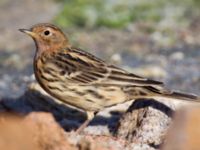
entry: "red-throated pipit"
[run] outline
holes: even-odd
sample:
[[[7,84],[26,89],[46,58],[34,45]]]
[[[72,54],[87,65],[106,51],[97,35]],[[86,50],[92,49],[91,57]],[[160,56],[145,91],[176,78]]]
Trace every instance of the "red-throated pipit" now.
[[[60,29],[53,25],[44,23],[45,24],[38,24],[29,29],[20,29],[20,31],[24,32],[31,36],[35,42],[36,46],[36,53],[34,59],[34,72],[37,80],[43,89],[52,96],[62,102],[79,108],[87,112],[88,118],[82,126],[76,131],[81,131],[89,122],[94,116],[94,114],[107,107],[111,106],[131,100],[139,98],[150,98],[159,96],[182,100],[195,101],[200,101],[198,96],[171,91],[165,88],[162,82],[152,80],[145,78],[139,76],[112,65],[110,65],[102,60],[78,48],[73,47],[69,42],[68,39]]]

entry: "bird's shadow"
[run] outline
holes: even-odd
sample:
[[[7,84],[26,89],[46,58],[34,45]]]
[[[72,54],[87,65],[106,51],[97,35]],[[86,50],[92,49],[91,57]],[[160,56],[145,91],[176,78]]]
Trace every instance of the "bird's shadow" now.
[[[67,131],[69,131],[76,130],[87,118],[86,113],[77,109],[68,106],[63,104],[60,104],[56,102],[50,97],[40,93],[39,91],[35,90],[27,90],[23,95],[15,99],[9,98],[2,98],[0,102],[0,112],[12,112],[21,114],[26,115],[32,112],[48,112],[52,114],[57,122]],[[104,126],[108,126],[108,128],[111,134],[115,134],[117,125],[122,114],[121,112],[115,111],[111,111],[111,117],[105,117],[97,114],[97,116],[93,119],[89,125],[92,126],[100,125]],[[152,107],[159,110],[163,112],[167,115],[171,116],[173,111],[167,106],[159,102],[152,99],[137,99],[139,100],[135,100],[129,108],[128,111],[133,111],[133,110],[142,108],[147,107]]]
[[[140,98],[142,99],[136,99],[132,104],[127,111],[128,112],[129,112],[143,108],[151,107],[162,112],[169,117],[172,117],[174,113],[174,111],[168,106],[163,103],[162,103],[151,98],[152,99],[144,99]]]

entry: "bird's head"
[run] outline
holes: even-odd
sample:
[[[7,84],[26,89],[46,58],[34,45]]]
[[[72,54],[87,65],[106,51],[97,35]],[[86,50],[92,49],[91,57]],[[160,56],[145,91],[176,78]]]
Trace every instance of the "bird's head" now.
[[[67,38],[61,30],[57,27],[51,24],[45,23],[41,23],[43,24],[37,24],[33,26],[29,29],[19,29],[20,31],[25,33],[32,37],[34,39],[38,52],[49,51],[54,51],[60,49],[65,48],[69,46],[70,46]]]

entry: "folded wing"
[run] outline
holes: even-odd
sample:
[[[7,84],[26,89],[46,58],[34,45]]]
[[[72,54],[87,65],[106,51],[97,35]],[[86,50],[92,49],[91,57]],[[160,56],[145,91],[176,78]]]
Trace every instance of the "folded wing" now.
[[[141,77],[116,67],[112,65],[107,64],[103,61],[90,54],[80,50],[74,49],[70,49],[56,54],[56,59],[54,63],[61,67],[59,68],[64,68],[66,73],[65,76],[69,85],[70,83],[75,84],[89,85],[93,84],[100,85],[107,85],[126,86],[132,85],[135,86],[135,85],[142,86],[151,86],[156,85],[161,86],[164,84],[161,82],[152,80]]]

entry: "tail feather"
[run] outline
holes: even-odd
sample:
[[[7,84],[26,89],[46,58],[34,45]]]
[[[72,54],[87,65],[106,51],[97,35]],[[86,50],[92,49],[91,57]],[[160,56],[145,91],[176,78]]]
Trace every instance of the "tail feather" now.
[[[200,102],[200,97],[197,96],[193,94],[189,94],[173,91],[175,92],[168,93],[170,94],[165,94],[166,97],[179,99],[180,100],[193,101]]]
[[[155,93],[157,94],[155,95],[161,95],[169,98],[182,100],[189,101],[193,101],[200,102],[200,97],[197,96],[193,94],[188,94],[176,91],[172,91],[166,88],[162,87],[158,86],[160,87],[156,87],[148,86],[150,87],[145,87],[149,90]]]

